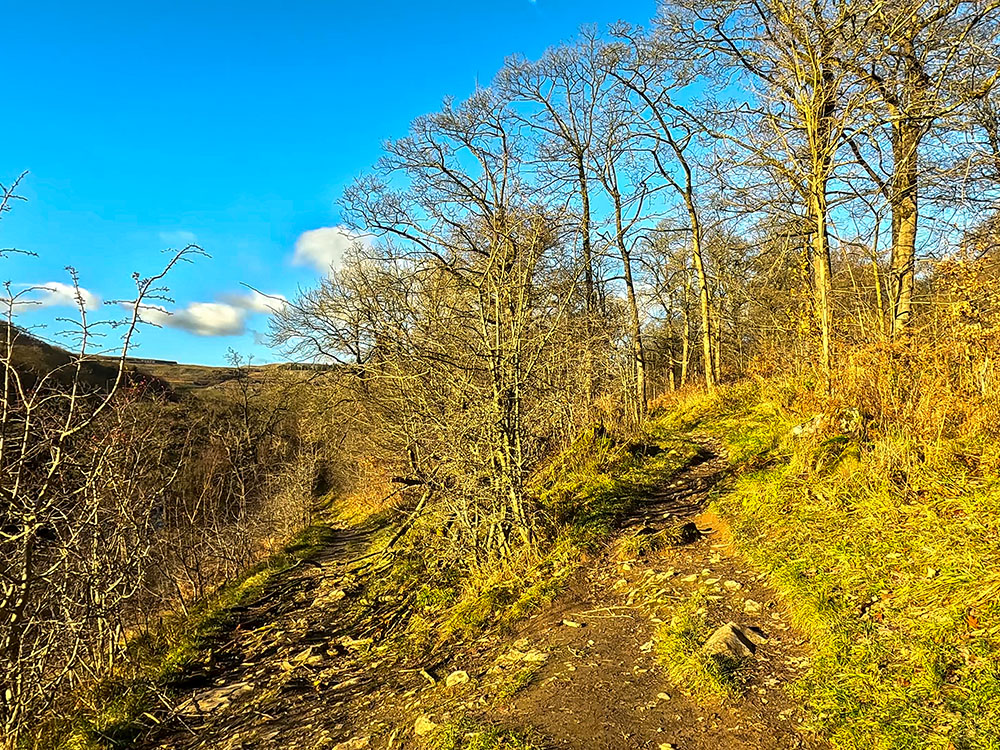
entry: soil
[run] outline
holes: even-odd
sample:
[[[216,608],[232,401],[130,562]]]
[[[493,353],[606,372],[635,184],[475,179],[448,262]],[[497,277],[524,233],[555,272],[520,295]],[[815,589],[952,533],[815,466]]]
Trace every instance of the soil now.
[[[777,750],[826,747],[800,728],[802,715],[785,690],[808,666],[808,646],[788,623],[788,615],[773,592],[734,555],[726,523],[705,508],[711,491],[724,475],[719,446],[706,442],[701,459],[644,503],[631,520],[631,528],[655,530],[693,519],[702,536],[690,545],[666,548],[645,559],[618,561],[608,556],[583,570],[553,609],[531,624],[527,633],[536,647],[548,650],[552,656],[534,682],[517,696],[505,713],[512,723],[537,727],[558,748],[677,748],[681,750]],[[671,602],[682,600],[700,586],[709,592],[707,620],[713,628],[731,622],[761,630],[766,636],[743,679],[745,694],[733,699],[700,699],[669,683],[653,646],[656,614],[668,615]],[[759,612],[745,613],[746,600],[762,605]],[[584,627],[564,626],[566,620]]]
[[[531,729],[539,745],[552,748],[696,750],[779,750],[826,747],[802,728],[802,714],[785,689],[809,667],[808,645],[792,628],[782,603],[733,552],[725,523],[705,508],[711,493],[725,473],[719,445],[705,439],[699,459],[640,504],[621,533],[647,535],[685,520],[694,521],[701,533],[695,541],[632,560],[615,559],[614,550],[580,567],[564,593],[511,637],[488,636],[472,643],[456,644],[434,664],[415,663],[407,656],[368,650],[399,615],[400,601],[366,601],[363,587],[349,575],[347,561],[357,556],[365,538],[347,529],[338,533],[328,553],[286,576],[254,604],[235,613],[232,629],[210,649],[134,746],[150,750],[195,750],[415,748],[414,719],[438,724],[465,715],[486,723]],[[745,685],[739,698],[701,699],[670,683],[657,657],[653,635],[672,607],[700,587],[706,594],[707,620],[713,627],[733,622],[766,634],[742,679]],[[521,673],[527,684],[509,696],[500,685]],[[447,687],[444,678],[458,669],[469,679]]]

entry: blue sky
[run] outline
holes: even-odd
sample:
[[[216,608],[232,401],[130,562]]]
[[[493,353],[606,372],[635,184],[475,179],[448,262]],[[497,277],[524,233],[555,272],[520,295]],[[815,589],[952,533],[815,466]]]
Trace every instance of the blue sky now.
[[[213,256],[178,270],[170,279],[173,315],[161,329],[146,329],[138,355],[219,364],[230,347],[266,362],[279,358],[255,340],[254,332],[266,332],[267,320],[241,283],[287,297],[317,280],[320,271],[307,262],[322,256],[330,234],[303,234],[339,223],[335,202],[342,188],[377,158],[382,140],[403,135],[413,117],[437,109],[446,95],[468,96],[477,81],[488,82],[510,53],[537,57],[546,47],[572,38],[580,25],[625,20],[643,24],[656,12],[654,0],[540,0],[309,2],[31,2],[0,1],[0,45],[6,61],[2,93],[5,114],[0,152],[0,182],[7,184],[23,170],[30,170],[19,192],[27,199],[0,221],[0,245],[37,252],[38,258],[0,258],[0,279],[23,285],[67,281],[64,266],[75,265],[85,288],[104,301],[129,296],[132,271],[149,273],[163,261],[162,249],[195,240]],[[26,312],[24,324],[49,324],[42,332],[52,338],[61,327],[52,320],[69,312],[55,287],[44,306]]]

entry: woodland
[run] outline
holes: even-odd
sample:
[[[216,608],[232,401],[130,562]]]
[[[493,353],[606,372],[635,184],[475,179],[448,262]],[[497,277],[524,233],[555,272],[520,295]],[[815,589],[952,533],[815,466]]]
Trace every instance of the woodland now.
[[[72,353],[52,346],[17,322],[30,291],[7,286],[0,350],[0,748],[125,747],[117,728],[169,699],[170,677],[197,646],[177,635],[235,580],[253,581],[296,535],[327,522],[380,528],[358,574],[424,593],[405,602],[383,636],[406,638],[415,653],[512,619],[556,596],[567,570],[608,544],[627,501],[593,489],[601,449],[628,463],[667,425],[718,430],[740,480],[720,506],[751,563],[801,606],[797,622],[826,657],[800,701],[811,708],[816,735],[842,748],[1000,748],[1000,551],[995,510],[1000,509],[1000,285],[1000,2],[990,0],[670,0],[647,27],[588,28],[534,60],[511,56],[492,82],[414,122],[342,195],[339,208],[357,238],[348,258],[272,315],[270,344],[294,365],[258,367],[235,354],[213,383],[181,384],[128,359],[144,310],[163,302],[171,270],[206,254],[197,245],[170,252],[163,270],[139,276],[127,321],[91,321],[81,296]],[[886,586],[909,597],[883,616],[898,625],[889,636],[868,618],[864,638],[906,637],[923,645],[894,662],[875,646],[861,654],[843,613]],[[17,208],[20,177],[3,186],[0,216]],[[882,569],[898,556],[911,567]]]

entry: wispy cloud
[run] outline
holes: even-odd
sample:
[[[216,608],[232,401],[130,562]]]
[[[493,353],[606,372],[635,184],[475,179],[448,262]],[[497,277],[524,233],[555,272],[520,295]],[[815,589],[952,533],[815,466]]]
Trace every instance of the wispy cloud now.
[[[355,245],[368,243],[371,236],[361,234],[343,226],[324,227],[304,232],[296,241],[292,264],[301,266],[308,265],[323,273],[328,273],[342,265],[345,254]]]
[[[248,293],[231,293],[220,295],[218,302],[193,302],[180,309],[170,310],[161,306],[149,305],[142,308],[140,315],[142,321],[153,325],[185,331],[202,337],[222,337],[243,335],[248,331],[247,322],[252,315],[277,313],[287,302],[282,295],[268,295],[252,290]]]
[[[83,303],[86,310],[91,311],[101,307],[102,301],[100,296],[82,287],[76,288],[70,284],[62,282],[47,282],[42,284],[28,285],[35,288],[39,295],[32,300],[42,307],[78,307],[78,294]]]
[[[287,298],[279,294],[265,294],[253,289],[246,293],[229,293],[220,295],[220,299],[224,302],[235,307],[254,313],[270,314],[281,311],[287,303]]]
[[[159,306],[144,306],[139,314],[143,321],[154,325],[182,330],[200,336],[210,337],[242,335],[246,330],[247,311],[224,303],[193,302],[182,309],[171,311]]]

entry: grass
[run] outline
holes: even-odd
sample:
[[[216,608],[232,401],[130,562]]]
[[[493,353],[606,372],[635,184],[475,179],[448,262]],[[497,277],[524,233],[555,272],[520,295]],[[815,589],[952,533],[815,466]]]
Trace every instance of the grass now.
[[[637,501],[647,495],[650,490],[687,465],[697,454],[697,444],[680,436],[678,431],[658,423],[655,430],[643,435],[639,442],[620,442],[598,428],[588,429],[566,450],[561,453],[536,477],[533,487],[541,505],[561,528],[574,546],[586,551],[595,551],[602,548]]]
[[[776,384],[728,389],[716,396],[691,399],[661,418],[662,425],[713,432],[726,442],[730,459],[743,473],[717,500],[717,509],[730,520],[736,543],[747,558],[766,574],[791,608],[795,625],[810,637],[815,650],[811,672],[792,690],[810,709],[814,725],[838,748],[885,750],[994,750],[1000,746],[1000,476],[980,462],[965,460],[969,442],[945,438],[923,442],[899,426],[874,434],[840,434],[835,426],[810,437],[792,438],[791,427],[812,417],[812,409],[798,407],[792,386]],[[682,626],[673,638],[677,649],[683,646],[686,631]]]
[[[498,726],[484,724],[470,718],[465,718],[440,726],[421,743],[425,750],[538,750],[539,747],[528,734]]]
[[[426,553],[433,543],[434,521],[425,528],[416,528],[409,539],[410,550],[402,552],[377,585],[379,592],[415,590],[415,614],[409,621],[404,643],[392,644],[412,654],[429,653],[445,642],[476,637],[488,631],[509,632],[513,626],[551,602],[564,588],[571,575],[585,559],[604,549],[633,505],[653,488],[688,464],[697,454],[697,445],[664,429],[631,441],[617,438],[594,426],[586,430],[536,474],[528,488],[546,522],[536,546],[501,564],[474,569],[445,563]],[[647,546],[666,542],[665,537],[639,542]]]
[[[141,720],[156,706],[156,691],[167,690],[186,673],[213,641],[230,626],[234,609],[251,603],[262,595],[273,580],[314,555],[327,545],[334,531],[325,525],[314,525],[300,532],[284,549],[246,571],[242,576],[226,584],[192,608],[186,616],[178,615],[165,622],[163,627],[135,639],[130,645],[130,659],[120,674],[99,684],[91,686],[78,696],[80,709],[72,720],[58,720],[43,728],[43,738],[35,745],[41,750],[96,750],[103,747],[128,745],[142,730]]]
[[[541,668],[543,664],[537,663],[522,667],[503,676],[495,685],[495,697],[499,700],[509,700],[526,688],[531,685]]]
[[[738,676],[744,664],[730,658],[704,654],[703,646],[713,631],[708,625],[704,591],[695,591],[686,600],[670,608],[673,613],[670,621],[658,626],[655,636],[657,658],[665,668],[673,684],[686,686],[693,695],[704,700],[732,697],[741,694],[742,688]]]
[[[616,539],[613,546],[616,559],[624,561],[650,556],[668,547],[686,544],[696,540],[698,533],[696,528],[691,522],[681,521],[653,533],[643,533],[623,534]]]

